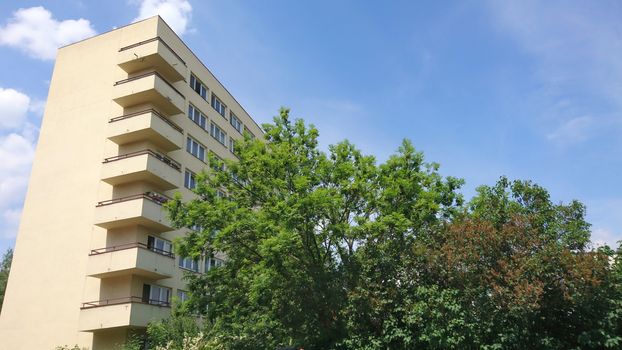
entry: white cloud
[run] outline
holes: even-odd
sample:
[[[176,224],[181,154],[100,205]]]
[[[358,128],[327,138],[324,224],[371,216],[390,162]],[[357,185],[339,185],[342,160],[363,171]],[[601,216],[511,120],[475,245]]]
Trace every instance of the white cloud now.
[[[42,117],[45,109],[46,101],[44,100],[35,100],[30,102],[29,109],[30,112],[34,113],[34,115],[38,117]]]
[[[615,11],[607,12],[608,6],[597,7],[582,1],[551,1],[545,2],[530,0],[517,2],[509,2],[489,1],[499,27],[510,35],[528,52],[538,57],[540,66],[538,73],[551,84],[587,84],[586,88],[598,88],[600,92],[621,102],[622,98],[618,92],[622,91],[618,78],[622,77],[622,63],[618,58],[622,53],[622,37],[618,34],[622,27]]]
[[[0,213],[0,217],[3,221],[3,223],[0,227],[0,238],[6,238],[10,239],[15,238],[18,228],[21,215],[21,210],[17,209],[10,209]]]
[[[134,22],[157,15],[160,15],[171,27],[177,34],[182,35],[186,32],[192,11],[192,7],[188,0],[143,0],[141,3],[138,17],[134,18]]]
[[[593,244],[597,247],[601,246],[608,245],[612,248],[615,249],[618,245],[617,241],[621,239],[619,234],[615,234],[610,228],[599,227],[592,230],[591,236]]]
[[[567,121],[552,132],[547,135],[547,139],[563,144],[567,144],[574,143],[586,140],[589,136],[590,130],[594,122],[593,118],[589,116],[583,116],[581,117],[574,118]]]
[[[0,129],[10,129],[18,127],[22,125],[26,118],[30,103],[30,98],[26,95],[13,89],[5,89],[0,87]]]
[[[617,241],[622,239],[622,198],[611,197],[613,198],[603,198],[588,200],[585,201],[587,209],[587,221],[593,224],[592,237],[592,241],[597,245],[607,244],[611,247],[618,247]]]
[[[543,104],[540,108],[547,111],[543,117],[548,118],[545,124],[552,123],[559,125],[560,133],[555,132],[547,138],[552,140],[559,139],[564,131],[581,139],[587,136],[578,129],[592,125],[602,131],[608,126],[617,124],[611,120],[612,116],[621,115],[622,109],[622,62],[618,57],[622,57],[622,23],[619,19],[619,11],[611,10],[618,5],[605,2],[600,4],[605,6],[593,6],[593,2],[577,1],[539,1],[533,0],[511,1],[488,1],[495,22],[501,32],[508,35],[510,39],[518,43],[520,48],[533,59],[533,72],[541,87],[535,91],[534,99]],[[590,115],[591,121],[584,117],[569,120],[570,116],[574,116]]]
[[[0,176],[6,175],[21,174],[25,170],[29,169],[34,149],[32,142],[24,136],[16,133],[13,133],[0,137],[0,158],[3,162],[0,162]],[[6,197],[0,196],[1,199]]]
[[[0,45],[4,45],[18,48],[25,52],[31,57],[46,60],[54,60],[57,48],[92,36],[96,34],[89,20],[83,19],[60,21],[52,17],[52,13],[43,7],[39,7],[23,8],[16,11],[6,25],[0,28]]]
[[[38,116],[42,110],[44,102],[40,101],[34,101],[28,96],[13,89],[0,87],[0,130],[5,129],[10,130],[0,135],[0,199],[0,238],[14,238],[16,234],[21,210],[27,187],[29,175],[34,155],[38,129],[34,124],[28,121],[29,112]]]
[[[7,238],[15,237],[17,231],[17,226],[19,219],[19,215],[26,191],[35,148],[33,141],[22,135],[15,133],[0,137],[0,167],[0,199],[0,216],[2,219],[0,222],[0,236]]]

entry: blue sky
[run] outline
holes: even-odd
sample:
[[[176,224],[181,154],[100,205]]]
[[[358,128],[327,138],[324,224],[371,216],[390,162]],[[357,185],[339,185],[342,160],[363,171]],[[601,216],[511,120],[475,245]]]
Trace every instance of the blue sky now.
[[[402,138],[410,138],[429,161],[440,162],[442,174],[465,178],[464,194],[469,199],[478,185],[494,183],[502,174],[514,179],[530,179],[549,189],[554,201],[578,199],[586,204],[595,242],[613,244],[622,237],[622,84],[622,3],[614,1],[443,1],[429,2],[397,1],[377,2],[352,0],[300,2],[283,0],[245,1],[152,0],[57,1],[0,2],[0,197],[0,252],[13,245],[52,68],[55,47],[158,13],[163,16],[258,122],[269,122],[280,106],[291,107],[292,114],[318,126],[323,147],[346,138],[382,161],[395,151]]]

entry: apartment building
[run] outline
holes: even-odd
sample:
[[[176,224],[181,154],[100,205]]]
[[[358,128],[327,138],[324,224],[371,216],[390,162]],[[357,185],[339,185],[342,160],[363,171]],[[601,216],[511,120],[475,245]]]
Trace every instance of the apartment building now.
[[[173,230],[162,208],[164,202],[179,191],[185,199],[192,198],[195,174],[208,166],[208,153],[234,160],[233,141],[246,132],[258,136],[263,132],[233,97],[160,17],[153,17],[59,49],[55,65],[15,250],[12,268],[0,321],[0,349],[52,349],[56,346],[77,344],[88,349],[111,349],[125,341],[129,331],[145,329],[148,322],[168,316],[173,298],[185,299],[187,294],[182,277],[184,273],[201,273],[223,263],[217,256],[195,261],[174,255],[171,243],[174,238],[186,234],[189,230]]]

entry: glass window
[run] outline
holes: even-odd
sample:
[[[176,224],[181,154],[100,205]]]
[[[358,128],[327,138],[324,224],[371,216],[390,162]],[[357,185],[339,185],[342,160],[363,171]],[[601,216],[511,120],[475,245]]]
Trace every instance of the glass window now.
[[[220,267],[224,265],[224,261],[220,259],[214,257],[210,257],[210,258],[205,259],[205,269],[204,271],[206,272],[214,268]]]
[[[211,102],[212,106],[221,116],[225,117],[226,107],[222,102],[216,95],[212,93]]]
[[[230,123],[233,127],[236,130],[241,133],[243,132],[243,127],[242,123],[233,112],[230,112]]]
[[[190,270],[195,272],[199,272],[199,264],[197,260],[193,260],[192,258],[188,257],[180,257],[179,262],[179,267]]]
[[[214,159],[210,160],[210,168],[214,170],[215,171],[224,171],[225,169],[225,165],[222,159],[215,154],[214,152],[210,152],[213,158]]]
[[[151,294],[149,302],[152,304],[168,305],[171,300],[171,289],[169,288],[153,285],[151,285]]]
[[[170,301],[171,293],[171,289],[169,288],[156,285],[146,285],[142,288],[149,290],[149,303],[159,305],[169,305]]]
[[[188,292],[183,290],[177,289],[177,298],[178,298],[180,302],[184,302],[188,300],[189,298],[189,294]]]
[[[158,237],[152,236],[148,236],[148,249],[153,250],[153,251],[161,254],[170,255],[172,254],[172,244],[171,242]]]
[[[205,151],[206,151],[205,147],[189,136],[187,139],[186,151],[188,152],[204,162],[205,162]]]
[[[194,106],[191,104],[189,104],[188,112],[188,116],[189,118],[203,129],[207,130],[207,117]]]
[[[244,132],[248,133],[249,135],[252,139],[255,139],[255,135],[245,126],[244,127]]]
[[[193,73],[190,78],[190,87],[196,92],[205,100],[207,100],[207,87],[197,78],[196,78]]]
[[[213,122],[211,122],[210,125],[210,135],[215,138],[218,142],[224,145],[226,145],[226,133],[219,127]]]
[[[236,154],[235,149],[235,140],[231,137],[229,137],[229,149],[231,153]]]
[[[196,178],[194,173],[186,169],[185,171],[184,180],[184,186],[189,189],[191,190],[195,188],[196,186]]]

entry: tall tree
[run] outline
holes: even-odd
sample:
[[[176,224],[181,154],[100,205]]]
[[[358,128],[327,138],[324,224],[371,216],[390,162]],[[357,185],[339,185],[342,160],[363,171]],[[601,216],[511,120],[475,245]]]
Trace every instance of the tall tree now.
[[[274,125],[265,126],[267,142],[249,139],[237,145],[240,161],[227,164],[227,171],[201,175],[196,192],[200,199],[184,204],[177,200],[168,206],[178,227],[200,226],[202,230],[193,232],[181,243],[180,253],[193,256],[208,255],[218,251],[227,254],[227,265],[202,276],[190,277],[190,285],[199,311],[208,306],[208,317],[213,323],[208,336],[216,338],[222,347],[241,349],[272,348],[282,345],[304,344],[327,349],[343,336],[343,321],[339,311],[343,309],[348,270],[342,265],[351,263],[356,235],[351,223],[369,216],[364,205],[366,196],[373,196],[375,184],[367,178],[375,173],[373,158],[361,156],[349,143],[335,148],[331,159],[317,149],[317,129],[307,127],[300,121],[291,123],[287,111],[283,110]],[[219,190],[227,194],[227,198],[217,195]]]
[[[618,332],[622,319],[612,312],[608,322],[602,317],[620,301],[619,287],[615,281],[611,260],[612,252],[589,249],[589,225],[585,220],[585,207],[575,200],[568,204],[553,204],[546,189],[527,181],[510,181],[503,177],[493,186],[482,186],[460,215],[456,215],[433,239],[427,250],[428,265],[425,283],[452,295],[453,314],[442,311],[446,324],[457,324],[461,326],[452,338],[461,340],[460,347],[500,348],[567,349],[617,347],[621,345]]]
[[[196,258],[222,252],[228,263],[203,275],[191,274],[187,276],[192,295],[188,310],[206,315],[205,347],[209,349],[272,349],[283,346],[302,346],[306,349],[517,348],[596,348],[620,346],[620,282],[619,263],[609,264],[613,252],[589,250],[589,224],[584,220],[585,208],[581,203],[553,204],[546,190],[530,182],[501,179],[496,185],[479,187],[477,196],[466,205],[458,191],[464,181],[439,175],[439,164],[429,163],[405,140],[396,153],[381,165],[347,141],[329,147],[327,154],[318,149],[318,131],[300,120],[291,121],[285,108],[272,124],[264,125],[265,141],[247,137],[236,145],[238,161],[226,161],[223,168],[217,159],[211,159],[211,170],[199,175],[196,199],[183,203],[180,197],[166,204],[175,227],[188,229],[189,234],[175,243],[179,254]],[[162,328],[159,334],[178,334]]]

